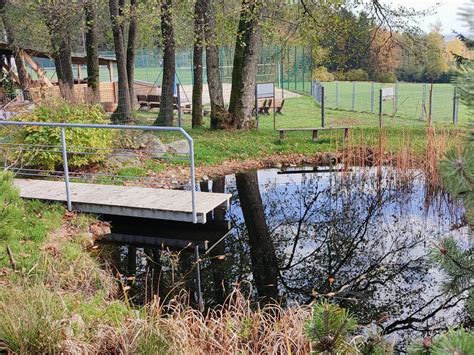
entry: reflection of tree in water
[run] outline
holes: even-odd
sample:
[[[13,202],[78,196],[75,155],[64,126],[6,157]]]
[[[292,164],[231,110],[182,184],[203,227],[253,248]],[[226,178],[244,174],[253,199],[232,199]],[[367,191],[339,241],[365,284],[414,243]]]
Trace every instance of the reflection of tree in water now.
[[[427,204],[423,199],[423,187],[419,179],[401,186],[389,177],[384,177],[379,185],[373,175],[357,173],[336,176],[309,174],[303,175],[298,183],[291,181],[278,185],[274,183],[274,176],[263,184],[260,180],[260,192],[264,208],[264,216],[259,211],[258,204],[260,199],[256,173],[236,175],[237,192],[245,198],[235,196],[230,216],[237,230],[228,243],[229,261],[228,278],[235,280],[247,279],[251,269],[258,296],[268,297],[268,285],[278,282],[280,294],[286,302],[309,302],[319,295],[330,295],[355,313],[359,321],[366,324],[377,321],[385,334],[407,329],[422,330],[445,328],[451,321],[460,320],[465,292],[447,294],[441,286],[443,274],[428,260],[434,241],[450,228],[450,205],[445,196]],[[457,222],[462,219],[458,212],[451,216]],[[277,277],[273,269],[274,264],[278,264]],[[255,254],[261,257],[255,264]],[[231,192],[234,187],[229,184],[228,188]],[[435,219],[435,211],[440,211]]]

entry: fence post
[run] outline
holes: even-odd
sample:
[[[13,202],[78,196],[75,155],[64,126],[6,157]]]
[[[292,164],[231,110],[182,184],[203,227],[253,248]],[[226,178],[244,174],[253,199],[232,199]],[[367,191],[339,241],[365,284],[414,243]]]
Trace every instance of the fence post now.
[[[373,82],[371,82],[371,113],[374,113],[375,99],[375,83]]]
[[[305,92],[305,83],[304,76],[305,68],[304,51],[304,47],[302,50],[302,58],[301,56],[302,60],[302,83],[303,87],[302,88],[302,92]]]
[[[297,48],[295,45],[294,50],[294,62],[293,67],[294,77],[294,81],[295,91],[297,91],[297,64],[296,66],[297,60]]]
[[[395,96],[394,100],[395,113],[399,112],[398,111],[399,97],[399,82],[397,79],[395,86]]]
[[[325,127],[325,93],[324,86],[321,86],[321,119],[322,127]]]
[[[424,115],[426,111],[426,88],[427,90],[426,84],[423,85],[422,98],[421,111],[420,116],[420,120],[422,120],[424,119]]]
[[[335,98],[336,102],[336,108],[339,108],[339,84],[337,80],[336,82],[336,100]]]
[[[65,133],[65,129],[63,126],[61,129],[61,145],[63,162],[64,176],[66,190],[66,194],[67,204],[68,211],[72,211],[72,203],[70,193],[70,189],[69,172],[68,167],[67,150]]]
[[[429,106],[428,117],[429,125],[433,124],[432,123],[432,114],[433,114],[432,110],[433,88],[433,84],[431,84],[429,95]]]
[[[355,82],[352,82],[352,110],[355,111]]]
[[[458,121],[459,107],[459,97],[457,93],[457,89],[455,86],[454,90],[453,103],[453,124],[456,125],[457,125]]]
[[[181,127],[182,127],[182,119],[181,102],[180,89],[180,85],[178,84],[176,84],[177,92],[177,101],[178,119],[178,126]]]
[[[379,94],[379,126],[380,130],[382,128],[382,124],[383,108],[383,96],[382,89],[380,89]]]
[[[255,87],[254,95],[255,107],[256,123],[256,127],[258,130],[259,126],[259,112],[258,101],[258,92],[257,87],[258,89],[258,84],[256,84]]]

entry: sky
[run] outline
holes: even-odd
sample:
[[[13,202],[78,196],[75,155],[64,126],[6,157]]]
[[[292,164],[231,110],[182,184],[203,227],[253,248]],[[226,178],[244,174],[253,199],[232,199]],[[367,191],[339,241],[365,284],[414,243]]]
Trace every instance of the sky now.
[[[420,27],[425,31],[429,31],[431,25],[440,21],[442,25],[442,34],[451,34],[453,30],[461,32],[465,29],[462,22],[459,20],[458,9],[469,0],[384,0],[383,3],[397,5],[402,5],[408,8],[413,8],[416,10],[423,10],[428,9],[438,4],[435,11],[436,13],[432,15],[420,18],[419,23]]]

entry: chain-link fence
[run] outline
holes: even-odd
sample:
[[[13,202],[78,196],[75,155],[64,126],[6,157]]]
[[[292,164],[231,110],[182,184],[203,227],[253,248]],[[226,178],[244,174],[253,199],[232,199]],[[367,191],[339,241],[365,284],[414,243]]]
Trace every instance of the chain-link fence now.
[[[430,119],[434,122],[455,123],[465,119],[464,113],[466,109],[460,102],[455,88],[449,84],[396,83],[390,84],[367,82],[323,82],[313,81],[312,90],[312,95],[316,102],[323,104],[326,108],[388,116],[409,119],[426,120]]]

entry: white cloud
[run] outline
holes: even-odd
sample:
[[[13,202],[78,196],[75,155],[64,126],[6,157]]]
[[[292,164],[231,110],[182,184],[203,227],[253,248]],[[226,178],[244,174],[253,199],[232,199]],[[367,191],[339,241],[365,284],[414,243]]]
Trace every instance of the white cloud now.
[[[459,20],[458,11],[468,0],[392,0],[384,0],[384,4],[400,5],[417,10],[424,10],[435,7],[435,12],[433,15],[429,15],[425,17],[420,17],[419,24],[422,29],[426,31],[430,29],[431,25],[441,21],[443,33],[450,34],[453,30],[461,32],[465,29],[465,25]]]

